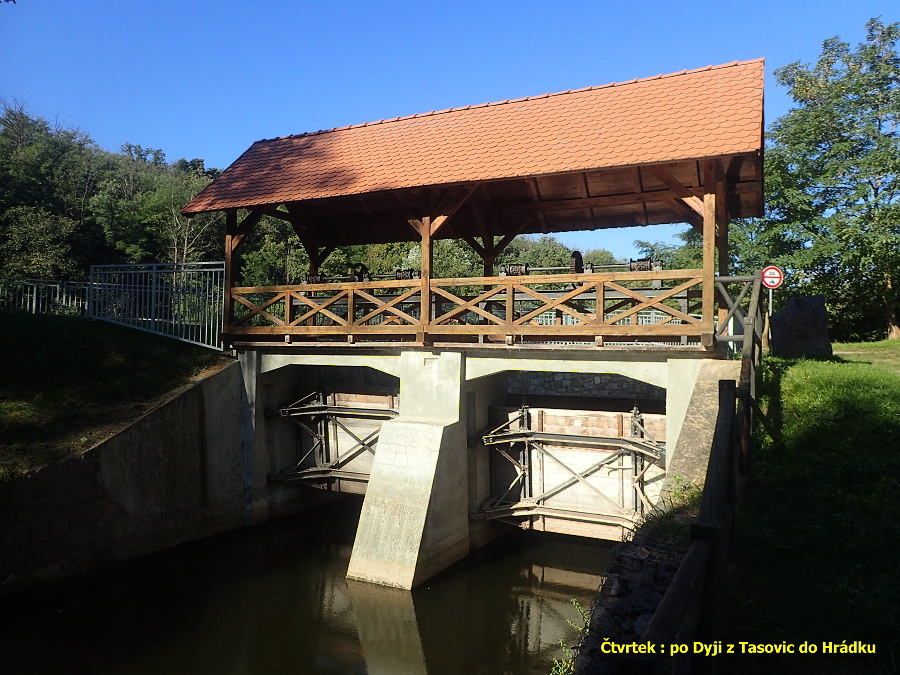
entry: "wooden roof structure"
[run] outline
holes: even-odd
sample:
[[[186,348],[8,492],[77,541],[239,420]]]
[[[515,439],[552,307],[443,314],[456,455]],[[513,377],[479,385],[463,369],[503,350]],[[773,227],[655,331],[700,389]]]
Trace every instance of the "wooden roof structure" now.
[[[226,212],[224,338],[231,343],[347,340],[348,345],[382,339],[428,345],[447,340],[463,343],[503,340],[502,344],[558,338],[588,340],[601,347],[605,338],[627,334],[653,340],[698,338],[706,349],[715,345],[716,251],[719,275],[728,275],[728,219],[763,215],[763,60],[754,60],[560,93],[442,111],[257,142],[181,210],[186,215],[217,210]],[[519,234],[588,230],[687,222],[703,233],[702,269],[614,272],[574,270],[570,273],[517,279],[494,269],[496,257]],[[288,221],[309,255],[310,269],[302,285],[237,288],[237,249],[264,215]],[[395,280],[374,280],[364,275],[331,279],[318,274],[322,261],[340,245],[417,241],[421,243],[421,269],[396,271]],[[484,261],[483,277],[433,279],[433,241],[438,238],[464,239]],[[663,316],[651,325],[629,325],[634,314],[653,309]],[[542,325],[537,318],[550,311],[570,324]],[[634,283],[656,283],[647,289],[633,288]],[[575,284],[562,292],[557,284]]]
[[[416,220],[430,218],[433,238],[483,239],[498,236],[685,222],[702,227],[702,196],[713,180],[721,187],[719,219],[762,215],[763,61],[759,59],[559,93],[441,111],[256,142],[182,210],[187,215],[208,211],[251,209],[244,231],[265,214],[289,221],[309,251],[343,245],[418,240]]]

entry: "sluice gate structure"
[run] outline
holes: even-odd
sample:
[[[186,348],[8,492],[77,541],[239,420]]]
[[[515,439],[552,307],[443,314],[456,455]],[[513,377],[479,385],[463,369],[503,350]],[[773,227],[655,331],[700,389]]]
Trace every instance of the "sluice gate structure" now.
[[[240,355],[247,406],[243,440],[247,514],[251,523],[297,508],[303,487],[366,494],[347,576],[388,586],[412,588],[512,526],[617,540],[659,501],[663,484],[702,436],[697,386],[719,376],[735,378],[737,363],[723,360],[752,330],[759,293],[757,279],[729,276],[728,219],[762,215],[762,61],[748,61],[607,86],[456,109],[257,142],[183,209],[185,215],[220,210],[226,215],[224,341]],[[688,223],[702,236],[697,267],[671,270],[653,259],[600,266],[574,251],[568,268],[501,257],[517,235],[589,230],[622,228],[668,223]],[[591,374],[651,384],[663,392],[664,414],[636,406],[625,409],[509,399],[509,373]],[[296,283],[272,286],[241,285],[241,248],[265,218],[289,224],[309,258],[309,273]],[[482,276],[440,276],[434,250],[449,238],[481,259]],[[328,257],[345,245],[373,245],[371,262],[337,269]],[[377,256],[404,244],[404,265],[390,272],[374,273]]]

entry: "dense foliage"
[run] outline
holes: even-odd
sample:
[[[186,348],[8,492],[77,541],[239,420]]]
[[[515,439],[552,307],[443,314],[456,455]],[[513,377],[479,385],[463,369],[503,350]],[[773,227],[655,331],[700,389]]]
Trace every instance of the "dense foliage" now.
[[[724,671],[736,673],[784,672],[799,673],[857,672],[862,673],[895,672],[896,618],[900,612],[900,588],[895,582],[900,556],[900,504],[896,498],[896,476],[900,468],[900,350],[896,341],[837,346],[836,353],[860,362],[768,359],[759,403],[766,412],[768,433],[760,435],[754,452],[753,483],[740,506],[723,618],[723,642],[769,644],[857,640],[877,645],[876,656],[823,654],[790,656],[770,654],[736,655]]]
[[[900,338],[900,296],[897,288],[900,271],[900,57],[896,49],[900,26],[873,19],[866,24],[867,38],[854,49],[836,37],[825,41],[818,61],[813,66],[795,62],[774,71],[777,82],[786,87],[797,106],[772,124],[766,137],[766,217],[738,224],[732,244],[743,269],[755,269],[773,262],[787,270],[788,293],[824,294],[831,313],[833,337],[840,339]]]
[[[183,262],[220,259],[225,234],[222,214],[202,214],[186,219],[179,210],[220,172],[195,159],[167,163],[163,151],[125,143],[119,153],[104,152],[83,132],[59,128],[29,114],[23,105],[13,102],[0,106],[0,276],[67,279],[85,278],[90,264],[117,263]],[[277,219],[264,218],[241,248],[242,278],[239,282],[249,285],[296,283],[309,271],[308,255],[289,225]],[[340,247],[325,260],[320,272],[343,276],[350,265],[362,263],[373,273],[390,273],[397,269],[419,267],[420,250],[414,242]],[[499,265],[515,262],[539,266],[569,266],[571,251],[553,237],[518,237],[495,263]],[[465,242],[441,239],[435,243],[435,272],[438,277],[482,275],[482,260]],[[600,249],[586,253],[585,260],[593,263],[613,262],[612,254]]]
[[[83,132],[53,126],[45,120],[31,116],[22,104],[5,102],[0,105],[0,276],[70,279],[84,278],[90,264],[117,263],[182,262],[220,255],[224,223],[220,216],[204,215],[186,220],[179,209],[218,173],[207,169],[199,158],[166,163],[163,151],[125,143],[118,154],[103,151]]]

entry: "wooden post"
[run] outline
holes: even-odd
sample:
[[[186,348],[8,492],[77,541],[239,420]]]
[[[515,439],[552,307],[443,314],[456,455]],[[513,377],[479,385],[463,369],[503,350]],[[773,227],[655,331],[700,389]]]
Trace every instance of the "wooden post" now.
[[[433,259],[431,216],[426,216],[420,221],[421,249],[421,285],[420,324],[424,327],[430,323],[431,305],[431,283]]]
[[[237,233],[237,209],[226,210],[225,262],[225,266],[223,322],[226,333],[233,322],[233,308],[232,291],[235,275],[234,266],[236,262],[235,249],[235,240]]]
[[[711,325],[713,320],[715,289],[715,262],[716,240],[716,196],[714,192],[705,192],[703,203],[703,278],[702,301],[702,320],[705,325]]]
[[[483,263],[483,277],[490,277],[494,276],[494,264],[496,256],[492,250],[486,252],[482,257]],[[485,285],[484,290],[488,289]]]
[[[716,215],[717,233],[718,267],[718,275],[729,276],[729,243],[728,238],[729,216],[727,205],[727,190],[726,175],[720,161],[716,161],[715,166]],[[722,307],[719,311],[719,319],[720,323],[724,321],[728,311]]]

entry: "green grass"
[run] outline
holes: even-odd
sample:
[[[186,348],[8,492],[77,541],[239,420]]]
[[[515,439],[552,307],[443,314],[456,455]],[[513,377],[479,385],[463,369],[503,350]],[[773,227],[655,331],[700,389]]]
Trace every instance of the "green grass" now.
[[[221,361],[223,357],[211,350],[115,325],[76,317],[34,315],[18,313],[0,312],[0,351],[5,359],[0,380],[0,479],[14,474],[37,469],[50,462],[86,448],[139,415],[157,399],[202,370]]]
[[[767,360],[762,402],[776,439],[760,438],[756,450],[753,484],[740,506],[726,603],[724,640],[728,642],[781,643],[860,641],[877,644],[877,655],[744,656],[729,664],[728,672],[843,673],[895,672],[900,659],[900,456],[900,344],[886,343],[837,345],[834,361]]]
[[[900,373],[900,346],[895,339],[871,343],[838,343],[833,346],[836,358],[844,361],[864,363],[887,369],[893,372]]]

